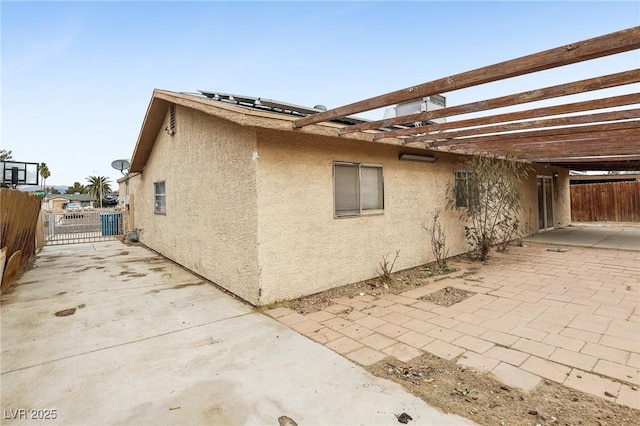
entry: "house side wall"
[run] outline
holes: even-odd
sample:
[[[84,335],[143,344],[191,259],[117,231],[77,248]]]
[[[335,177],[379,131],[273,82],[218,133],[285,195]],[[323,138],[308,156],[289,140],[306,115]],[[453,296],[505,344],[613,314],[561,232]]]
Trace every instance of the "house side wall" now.
[[[438,160],[435,164],[398,161],[399,147],[331,138],[265,130],[258,132],[259,165],[258,170],[258,229],[259,261],[261,270],[262,304],[313,293],[374,277],[384,256],[391,261],[399,249],[399,255],[394,270],[406,269],[434,261],[429,237],[422,225],[430,220],[436,210],[441,210],[440,221],[448,233],[446,242],[451,256],[469,251],[463,223],[458,211],[447,209],[447,190],[454,182],[454,173],[462,157],[444,153],[434,153]],[[384,180],[384,214],[343,218],[334,218],[333,161],[382,164]],[[525,209],[520,220],[531,227],[531,232],[537,232],[537,211],[536,172],[531,173],[523,188]],[[558,214],[558,221],[566,224],[568,215],[564,208]]]
[[[553,216],[554,220],[552,226],[558,228],[566,226],[571,223],[570,182],[569,170],[552,166],[546,167],[537,165],[531,167],[532,171],[529,174],[524,190],[524,199],[527,200],[521,221],[524,224],[529,224],[530,230],[529,234],[538,233],[538,208],[537,177],[552,177],[553,206]],[[557,177],[553,178],[555,172]]]
[[[258,300],[257,216],[256,166],[252,156],[256,148],[256,138],[253,130],[189,109],[176,106],[176,134],[172,136],[161,130],[142,174],[131,178],[129,188],[135,226],[141,229],[140,242],[255,305]],[[166,214],[154,214],[154,182],[165,181],[166,193]],[[169,125],[168,114],[161,128]]]

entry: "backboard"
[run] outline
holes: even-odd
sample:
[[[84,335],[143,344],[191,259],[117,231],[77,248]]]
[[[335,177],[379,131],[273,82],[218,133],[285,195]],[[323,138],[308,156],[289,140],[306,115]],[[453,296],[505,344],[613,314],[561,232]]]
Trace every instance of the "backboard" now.
[[[0,161],[1,183],[12,186],[23,185],[39,185],[39,163],[33,163],[13,161]]]

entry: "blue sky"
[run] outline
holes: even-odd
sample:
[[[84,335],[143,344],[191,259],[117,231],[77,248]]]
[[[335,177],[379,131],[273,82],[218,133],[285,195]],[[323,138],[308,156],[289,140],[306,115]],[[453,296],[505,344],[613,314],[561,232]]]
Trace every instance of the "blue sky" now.
[[[462,2],[266,2],[1,2],[1,68],[2,148],[12,150],[15,161],[46,162],[52,172],[47,184],[68,185],[94,174],[109,176],[114,183],[121,174],[109,166],[112,160],[131,157],[153,88],[187,92],[203,89],[275,99],[307,106],[323,104],[330,108],[416,84],[604,34],[640,25],[640,2],[594,2]],[[448,106],[640,67],[638,52],[633,52],[446,95]],[[381,118],[382,111],[359,115],[368,118]],[[632,88],[622,88],[610,93],[628,93]]]

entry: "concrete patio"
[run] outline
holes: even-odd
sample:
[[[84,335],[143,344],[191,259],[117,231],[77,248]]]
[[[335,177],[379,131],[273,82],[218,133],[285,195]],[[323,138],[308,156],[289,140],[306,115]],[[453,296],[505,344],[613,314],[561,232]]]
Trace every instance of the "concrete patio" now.
[[[281,307],[267,311],[272,320],[173,263],[140,246],[129,246],[114,242],[48,247],[40,254],[34,268],[22,275],[13,291],[2,296],[2,408],[6,410],[53,409],[60,424],[277,424],[279,416],[289,416],[300,424],[397,424],[395,415],[407,411],[418,424],[450,425],[471,424],[467,419],[441,413],[393,383],[368,374],[363,368],[390,355],[405,362],[426,352],[491,375],[508,385],[529,391],[544,379],[640,410],[640,251],[570,246],[566,236],[583,243],[591,229],[581,228],[542,234],[552,245],[535,242],[537,236],[527,240],[527,247],[512,247],[507,255],[496,254],[487,265],[458,261],[460,272],[399,295],[362,296],[335,299],[324,311],[303,315]],[[447,286],[473,291],[476,295],[449,307],[441,307],[419,298]],[[22,422],[12,411],[4,411],[3,424]],[[465,268],[479,268],[473,275],[462,276]],[[634,246],[637,227],[626,241]],[[69,309],[72,315],[55,316]]]
[[[429,284],[397,295],[389,294],[337,298],[323,311],[302,315],[282,306],[267,313],[301,333],[362,365],[370,365],[390,355],[406,362],[426,352],[482,372],[490,373],[507,385],[529,391],[544,378],[583,392],[640,410],[640,253],[636,251],[550,245],[527,242],[528,247],[512,247],[507,254],[495,254],[487,265],[468,261],[454,262],[461,270],[440,281],[430,280]],[[439,306],[420,298],[448,286],[477,293],[450,307]],[[477,267],[477,272],[466,276],[461,272]]]
[[[140,246],[127,246],[117,241],[44,248],[34,267],[21,277],[13,291],[2,296],[1,378],[2,424],[22,424],[34,414],[48,415],[50,420],[34,420],[26,423],[151,425],[170,424],[278,425],[280,416],[287,416],[302,425],[397,424],[396,415],[406,412],[414,418],[416,424],[450,425],[473,424],[462,417],[443,414],[402,389],[399,385],[373,376],[354,363],[251,308],[171,262]]]
[[[610,224],[594,222],[588,222],[586,223],[576,223],[566,227],[536,234],[527,238],[526,241],[564,245],[614,249],[631,250],[640,251],[640,224],[636,223],[614,224]]]

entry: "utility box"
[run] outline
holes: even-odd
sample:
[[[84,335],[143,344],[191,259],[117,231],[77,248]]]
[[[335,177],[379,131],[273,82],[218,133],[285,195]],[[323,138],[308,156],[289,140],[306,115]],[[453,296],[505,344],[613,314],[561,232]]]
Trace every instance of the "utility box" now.
[[[120,213],[108,213],[104,212],[100,214],[102,232],[102,236],[119,235],[120,223]]]
[[[446,107],[446,97],[439,95],[430,95],[432,96],[425,97],[421,100],[416,100],[398,104],[395,111],[396,116],[403,116],[423,112],[438,110]],[[446,122],[446,118],[436,118],[428,120],[431,122],[436,123],[442,123]]]

